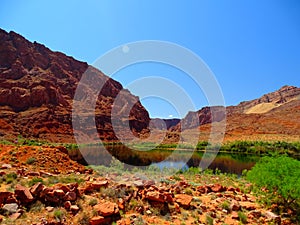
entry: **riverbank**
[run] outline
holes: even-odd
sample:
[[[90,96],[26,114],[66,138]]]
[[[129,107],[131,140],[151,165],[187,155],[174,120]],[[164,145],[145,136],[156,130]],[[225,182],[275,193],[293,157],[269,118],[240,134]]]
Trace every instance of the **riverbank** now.
[[[93,224],[117,224],[121,225],[134,224],[174,224],[178,225],[189,224],[271,224],[295,224],[287,215],[277,215],[273,213],[271,208],[258,204],[257,199],[252,192],[252,184],[242,177],[239,178],[235,175],[218,173],[214,174],[210,169],[202,172],[197,167],[184,171],[179,171],[167,169],[162,171],[155,167],[150,167],[146,170],[126,170],[120,162],[115,159],[109,167],[101,166],[86,167],[81,170],[60,170],[59,166],[55,172],[40,171],[42,162],[37,157],[36,160],[20,161],[14,164],[0,162],[1,182],[0,198],[1,212],[0,220],[6,225],[47,224]],[[59,149],[41,147],[39,151],[53,151],[52,159],[54,163]],[[26,150],[28,155],[32,153],[33,148],[28,146],[18,148],[20,152]]]
[[[26,145],[31,146],[62,146],[66,147],[69,151],[73,151],[83,147],[100,146],[104,146],[109,149],[111,149],[115,147],[122,146],[135,150],[139,151],[160,150],[172,151],[176,150],[183,151],[211,152],[230,153],[237,153],[259,155],[271,155],[275,153],[280,154],[286,154],[292,157],[299,158],[300,160],[300,141],[291,142],[283,141],[275,140],[277,141],[242,141],[244,140],[225,142],[220,145],[212,144],[206,141],[199,141],[196,146],[194,146],[188,143],[173,143],[164,144],[166,143],[143,142],[127,144],[125,146],[120,142],[104,142],[90,143],[82,144],[78,145],[74,143],[52,143],[47,141],[41,140],[37,140],[25,139],[20,137],[14,140],[0,140],[0,144],[4,144],[18,146]]]

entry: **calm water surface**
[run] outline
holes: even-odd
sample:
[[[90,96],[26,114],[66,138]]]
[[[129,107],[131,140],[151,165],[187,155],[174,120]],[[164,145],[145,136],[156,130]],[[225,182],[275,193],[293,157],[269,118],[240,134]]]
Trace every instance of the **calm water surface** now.
[[[80,148],[80,152],[87,164],[109,166],[111,163],[113,157],[114,157],[126,164],[128,168],[137,167],[146,167],[152,165],[154,165],[162,169],[167,168],[185,169],[191,167],[196,167],[200,165],[201,160],[209,160],[208,156],[203,156],[204,152],[196,152],[185,150],[177,150],[175,151],[163,149],[144,151],[132,150],[123,146],[110,146],[102,147],[92,146],[88,147]],[[209,166],[208,168],[213,170],[217,169],[227,173],[241,174],[243,170],[252,168],[259,159],[259,157],[257,156],[241,154],[219,153]],[[74,158],[83,158],[73,151],[70,156]]]

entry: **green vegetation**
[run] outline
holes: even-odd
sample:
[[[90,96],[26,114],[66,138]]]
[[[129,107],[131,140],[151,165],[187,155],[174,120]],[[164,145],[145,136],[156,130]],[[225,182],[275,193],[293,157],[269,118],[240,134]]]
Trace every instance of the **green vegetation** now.
[[[58,222],[62,222],[65,214],[64,211],[63,211],[59,209],[55,210],[53,214],[55,218]]]
[[[247,174],[247,179],[253,183],[254,183],[257,188],[254,190],[262,196],[262,200],[269,205],[274,204],[278,204],[278,212],[280,213],[289,209],[293,210],[294,212],[298,212],[298,217],[300,217],[300,178],[300,161],[294,159],[287,156],[275,156],[271,157],[263,157]]]
[[[145,149],[146,150],[152,149],[153,150],[172,150],[176,149],[189,150],[206,151],[212,151],[219,150],[220,152],[235,153],[251,154],[262,155],[267,155],[272,154],[275,152],[281,154],[286,154],[290,156],[300,157],[300,142],[294,142],[276,141],[272,142],[262,141],[238,141],[228,142],[221,145],[217,145],[210,143],[206,141],[201,141],[195,146],[188,143],[165,143],[157,145],[157,143],[153,142],[149,142],[133,143],[128,147],[141,150]],[[0,140],[0,144],[4,144],[18,146],[24,145],[31,146],[63,146],[67,148],[67,150],[72,151],[77,150],[81,147],[90,147],[105,146],[109,148],[120,147],[124,145],[120,142],[91,143],[83,144],[78,145],[74,143],[53,143],[41,140],[24,139],[21,135],[15,140]]]
[[[239,153],[258,154],[258,155],[265,154],[272,154],[275,152],[280,153],[278,154],[298,155],[300,154],[300,142],[296,142],[292,143],[281,141],[274,142],[252,141],[236,141],[234,142],[226,143],[220,147],[220,151],[235,153]]]
[[[5,175],[2,179],[8,184],[10,184],[14,182],[17,178],[17,174],[13,172],[14,173],[9,173]]]
[[[32,157],[31,157],[27,159],[26,162],[28,164],[32,164],[36,162],[37,161],[36,158]]]
[[[223,210],[224,209],[227,210],[229,213],[230,209],[230,203],[228,201],[224,201],[221,206]]]
[[[241,223],[246,224],[247,222],[247,215],[241,211],[239,211],[238,214],[239,219]]]
[[[28,186],[30,187],[39,182],[43,183],[44,185],[44,182],[42,178],[39,177],[35,177],[33,178],[28,182]]]
[[[92,200],[91,198],[88,204],[91,206],[94,206],[98,204],[98,200],[96,198],[92,198]]]
[[[214,224],[214,220],[213,219],[210,215],[206,215],[206,224],[209,225],[213,225]]]
[[[84,182],[84,180],[82,176],[77,175],[73,174],[68,174],[70,175],[62,175],[56,176],[52,176],[48,178],[46,184],[51,185],[59,183],[76,183],[80,184],[80,183]]]
[[[207,151],[214,151],[219,150],[220,152],[233,153],[251,154],[258,155],[269,155],[275,152],[281,154],[287,154],[290,156],[300,157],[300,142],[292,142],[278,141],[274,142],[256,141],[239,141],[229,142],[222,145],[216,145],[209,143],[206,141],[200,141],[195,147],[187,143],[171,144],[159,144],[152,142],[146,142],[131,144],[130,148],[142,150],[150,150],[148,149],[157,150],[172,150],[176,149],[189,150],[193,150],[195,149],[200,152]],[[110,148],[122,146],[122,143],[116,142],[110,142],[108,143],[104,143],[104,145]],[[69,150],[78,150],[78,145],[74,144],[63,144]],[[89,146],[95,146],[102,145],[99,143],[90,144],[83,145],[80,147]]]

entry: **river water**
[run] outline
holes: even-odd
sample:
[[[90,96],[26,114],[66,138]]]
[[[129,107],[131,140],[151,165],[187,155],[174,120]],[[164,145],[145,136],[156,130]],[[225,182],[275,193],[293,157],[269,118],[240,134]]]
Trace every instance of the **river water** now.
[[[145,151],[133,150],[124,146],[120,146],[108,146],[104,147],[94,146],[88,146],[80,148],[80,153],[75,151],[71,151],[70,156],[78,160],[85,161],[86,164],[93,165],[99,165],[110,166],[113,157],[124,163],[125,167],[129,168],[138,167],[146,168],[150,165],[159,167],[161,169],[166,168],[185,169],[191,167],[199,167],[206,169],[206,167],[213,170],[219,169],[221,172],[230,173],[241,175],[243,170],[247,169],[248,170],[252,168],[259,159],[259,157],[257,156],[246,154],[242,154],[218,153],[215,158],[214,155],[202,152],[194,152],[190,150],[157,149],[153,150]]]

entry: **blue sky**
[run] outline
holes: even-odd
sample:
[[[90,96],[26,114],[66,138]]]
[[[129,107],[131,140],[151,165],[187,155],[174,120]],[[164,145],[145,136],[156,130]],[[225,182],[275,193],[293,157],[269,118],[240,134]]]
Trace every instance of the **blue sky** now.
[[[60,1],[56,0],[46,1],[30,0],[26,1],[2,0],[0,4],[0,27],[8,31],[13,30],[30,40],[39,42],[44,44],[53,50],[61,51],[82,61],[86,61],[91,64],[99,57],[111,49],[129,42],[144,40],[161,40],[175,43],[189,49],[201,57],[214,73],[223,92],[226,105],[235,105],[244,100],[250,100],[277,89],[286,84],[300,87],[300,2],[296,0],[279,1],[271,0],[260,1],[256,0],[184,1],[159,1],[155,0],[147,1],[104,1],[92,0],[86,1],[72,0]],[[207,104],[204,96],[196,85],[181,72],[169,66],[155,65],[148,62],[143,65],[133,65],[112,76],[125,86],[136,79],[152,75],[165,77],[172,80],[181,86],[190,96],[197,109]],[[153,117],[161,117],[178,116],[172,104],[160,99],[149,98],[142,101]]]

